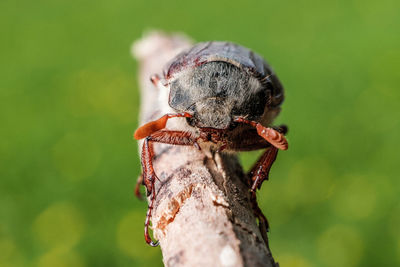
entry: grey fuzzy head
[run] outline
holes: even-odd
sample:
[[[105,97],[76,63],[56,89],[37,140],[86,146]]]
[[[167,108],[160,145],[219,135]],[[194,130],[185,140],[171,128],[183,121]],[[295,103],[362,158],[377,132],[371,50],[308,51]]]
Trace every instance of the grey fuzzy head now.
[[[264,111],[270,96],[270,90],[263,86],[259,80],[247,70],[238,67],[223,61],[216,61],[212,62],[208,62],[196,67],[183,70],[170,84],[169,106],[179,111],[191,112],[194,116],[191,121],[192,125],[198,127],[206,127],[218,129],[226,129],[230,127],[232,122],[232,118],[236,116],[246,117],[250,119],[256,119],[261,117]]]

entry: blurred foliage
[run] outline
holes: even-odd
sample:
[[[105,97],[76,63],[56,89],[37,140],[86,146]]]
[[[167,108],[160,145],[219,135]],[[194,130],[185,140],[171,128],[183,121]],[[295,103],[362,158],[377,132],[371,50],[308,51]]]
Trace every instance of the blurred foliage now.
[[[259,194],[260,202],[271,223],[271,249],[282,266],[400,266],[400,182],[398,178],[399,153],[400,83],[399,67],[400,57],[400,2],[395,0],[283,1],[102,1],[21,1],[1,0],[0,5],[1,62],[0,97],[0,266],[162,266],[160,250],[148,247],[143,240],[143,222],[147,205],[133,198],[133,187],[140,170],[137,146],[131,137],[137,125],[138,101],[137,65],[128,53],[133,40],[140,38],[144,30],[155,28],[185,32],[196,40],[229,40],[245,45],[265,56],[277,72],[286,88],[286,98],[282,113],[277,122],[289,125],[290,151],[280,153],[269,180]],[[256,159],[257,153],[247,153],[241,157],[247,169]]]

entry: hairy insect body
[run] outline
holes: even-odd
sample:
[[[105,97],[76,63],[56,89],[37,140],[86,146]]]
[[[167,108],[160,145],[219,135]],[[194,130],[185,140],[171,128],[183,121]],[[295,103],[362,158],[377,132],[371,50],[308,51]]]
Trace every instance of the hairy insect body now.
[[[262,87],[258,80],[230,63],[222,62],[210,62],[186,71],[178,77],[170,82],[170,90],[169,105],[179,112],[192,112],[194,115],[190,122],[191,126],[219,129],[228,129],[232,121],[232,116],[245,115],[250,116],[254,119],[262,115],[267,101],[267,92]]]
[[[140,127],[135,133],[135,139],[144,139],[142,153],[143,181],[151,200],[146,218],[145,236],[146,242],[153,246],[158,244],[152,241],[148,233],[148,228],[152,209],[155,198],[154,185],[157,177],[153,168],[152,159],[154,155],[153,146],[154,142],[174,145],[193,146],[203,150],[228,151],[247,151],[266,148],[265,152],[250,172],[250,181],[255,211],[260,221],[260,229],[265,232],[267,225],[266,219],[257,205],[254,193],[268,177],[270,169],[279,149],[285,150],[289,147],[285,137],[286,127],[279,127],[273,128],[268,126],[280,112],[280,106],[283,101],[283,87],[275,74],[266,62],[258,55],[248,49],[238,45],[226,42],[209,42],[198,44],[176,56],[167,66],[162,77],[156,75],[152,77],[152,81],[159,90],[159,103],[162,110],[163,116]]]
[[[166,85],[159,83],[160,97],[160,104],[163,108],[163,113],[172,113],[187,112],[194,115],[190,118],[178,118],[174,120],[169,120],[166,126],[167,130],[178,130],[188,132],[194,137],[199,137],[203,131],[208,132],[214,131],[213,136],[219,136],[214,138],[207,138],[204,134],[202,139],[198,142],[202,149],[209,149],[220,150],[223,146],[226,151],[235,152],[235,143],[242,139],[241,133],[244,131],[249,131],[251,127],[247,125],[242,125],[238,126],[233,120],[237,117],[243,117],[251,120],[255,120],[268,125],[279,112],[280,108],[276,107],[270,108],[267,104],[269,93],[259,80],[230,63],[217,61],[204,64],[195,68],[183,71],[176,77],[172,77]],[[217,130],[226,130],[223,134]],[[227,146],[223,144],[232,144]]]

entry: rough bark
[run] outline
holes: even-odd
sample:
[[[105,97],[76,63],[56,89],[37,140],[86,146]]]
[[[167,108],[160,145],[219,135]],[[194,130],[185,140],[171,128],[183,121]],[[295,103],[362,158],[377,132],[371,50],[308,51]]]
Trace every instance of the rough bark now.
[[[155,144],[155,153],[154,164],[155,170],[161,182],[156,182],[156,189],[157,195],[152,218],[153,229],[155,238],[159,240],[165,266],[278,266],[275,262],[261,235],[251,206],[249,189],[246,177],[235,155],[229,154],[200,151],[195,148]],[[141,90],[141,124],[161,116],[158,105],[157,90],[149,80],[150,76],[155,73],[160,73],[165,63],[183,49],[190,45],[191,41],[183,36],[177,35],[169,36],[159,32],[152,32],[136,42],[133,47],[133,53],[139,63],[139,79]]]

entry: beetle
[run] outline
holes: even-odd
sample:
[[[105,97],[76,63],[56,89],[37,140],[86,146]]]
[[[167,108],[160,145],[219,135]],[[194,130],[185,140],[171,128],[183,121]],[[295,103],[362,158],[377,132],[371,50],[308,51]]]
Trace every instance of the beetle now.
[[[270,126],[274,118],[279,114],[281,105],[284,99],[284,89],[277,76],[265,60],[259,55],[245,47],[229,42],[212,41],[197,44],[179,54],[168,63],[164,69],[162,77],[157,74],[151,77],[152,83],[159,89],[160,95],[159,101],[165,115],[156,120],[148,122],[137,129],[133,135],[136,140],[144,139],[141,155],[142,168],[143,172],[134,191],[140,196],[138,185],[142,183],[145,187],[150,200],[145,222],[145,241],[152,246],[157,246],[159,241],[155,242],[151,239],[148,230],[153,207],[156,196],[154,187],[157,176],[154,170],[152,160],[154,155],[153,143],[161,143],[173,145],[192,146],[202,150],[211,150],[222,153],[232,151],[236,152],[266,149],[264,153],[249,172],[250,182],[250,188],[255,202],[255,191],[260,188],[263,181],[268,179],[270,169],[277,156],[278,150],[288,150],[288,144],[285,134],[287,130],[286,126],[274,127]],[[256,204],[254,208],[259,219],[267,225],[266,219]],[[173,124],[166,122],[175,117]]]

